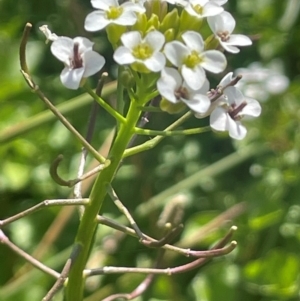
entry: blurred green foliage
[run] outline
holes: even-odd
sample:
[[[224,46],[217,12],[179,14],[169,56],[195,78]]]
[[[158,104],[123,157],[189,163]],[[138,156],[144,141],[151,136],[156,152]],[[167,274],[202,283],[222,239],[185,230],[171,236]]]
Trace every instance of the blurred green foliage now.
[[[290,79],[290,86],[282,93],[269,96],[268,100],[262,103],[263,111],[261,117],[248,123],[249,132],[247,138],[240,142],[233,141],[226,136],[210,132],[198,136],[165,138],[155,149],[126,159],[114,183],[116,191],[134,216],[144,232],[155,237],[161,231],[156,224],[162,208],[154,206],[145,217],[136,209],[158,194],[171,187],[175,189],[184,180],[187,188],[179,189],[187,198],[185,205],[183,221],[186,226],[179,242],[189,238],[194,233],[200,230],[201,239],[193,242],[192,248],[206,249],[226,232],[232,222],[239,228],[235,237],[239,247],[231,254],[214,260],[199,270],[170,277],[160,275],[147,292],[136,300],[208,301],[231,300],[256,301],[299,300],[300,282],[300,202],[300,174],[299,170],[300,152],[300,130],[299,126],[300,106],[300,55],[299,48],[300,30],[299,5],[298,0],[229,0],[225,7],[233,14],[237,22],[236,32],[252,36],[255,41],[252,47],[243,48],[238,55],[228,54],[228,71],[247,66],[252,62],[259,61],[264,65],[276,59],[283,65],[283,73]],[[5,131],[45,110],[44,106],[36,96],[29,91],[19,71],[18,48],[24,25],[28,22],[34,24],[28,50],[29,66],[38,84],[49,98],[58,105],[83,92],[66,90],[59,81],[59,74],[62,66],[52,56],[37,27],[47,23],[55,33],[72,37],[82,35],[94,39],[96,50],[101,52],[107,59],[106,69],[114,80],[116,70],[104,32],[91,34],[83,30],[83,22],[86,14],[92,10],[89,1],[70,0],[42,1],[0,0],[0,138]],[[45,199],[68,197],[72,189],[62,188],[53,182],[48,173],[49,165],[59,153],[66,157],[59,170],[63,178],[75,178],[81,146],[54,118],[11,140],[0,139],[0,218],[8,217],[32,206]],[[0,300],[7,301],[18,300],[27,301],[40,300],[53,283],[53,279],[37,270],[28,269],[25,274],[18,271],[26,263],[6,247],[0,246]],[[140,245],[136,239],[122,235],[102,226],[97,234],[95,251],[91,257],[90,266],[97,267],[105,265],[128,266],[149,266],[156,252]],[[59,216],[61,208],[49,208],[15,222],[4,229],[12,241],[29,253],[36,249],[51,224]],[[110,294],[118,292],[131,292],[144,277],[130,274],[93,277],[87,281],[86,301],[100,300]],[[59,271],[68,255],[78,224],[78,216],[74,213],[67,219],[58,236],[48,247],[41,260]],[[257,148],[242,162],[224,170],[218,165],[213,173],[200,178],[198,183],[188,184],[190,177],[197,172],[230,155],[247,149],[249,145]],[[240,202],[247,203],[247,211],[228,223],[220,225],[217,230],[201,233],[201,228],[222,213]],[[105,141],[114,125],[113,119],[100,109],[93,141],[93,146],[98,147]],[[90,106],[86,103],[83,107],[69,110],[66,116],[79,131],[84,134]],[[154,114],[150,117],[149,128],[163,129],[179,116]],[[103,214],[121,222],[124,220],[108,199],[103,208]],[[164,266],[175,266],[190,261],[173,254],[167,254]],[[208,122],[194,119],[186,122],[185,127],[195,127]],[[222,75],[211,78],[217,84]],[[61,300],[63,295],[58,295],[54,300]],[[147,138],[138,138],[138,144]],[[169,199],[161,198],[162,204]],[[268,149],[262,153],[261,148]]]

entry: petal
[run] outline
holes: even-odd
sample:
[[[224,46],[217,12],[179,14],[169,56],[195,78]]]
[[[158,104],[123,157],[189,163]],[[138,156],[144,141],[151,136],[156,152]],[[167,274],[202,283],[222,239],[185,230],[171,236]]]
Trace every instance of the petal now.
[[[188,100],[181,98],[181,101],[185,103],[191,110],[197,113],[202,114],[206,112],[209,109],[210,105],[210,101],[208,97],[206,95],[196,94],[193,98]]]
[[[106,13],[103,11],[95,11],[87,15],[84,26],[85,30],[93,32],[96,31],[100,30],[104,28],[109,24],[112,22],[106,18]]]
[[[222,79],[219,84],[219,86],[225,87],[226,86],[233,80],[233,72],[229,72],[231,73],[226,74]]]
[[[190,53],[189,49],[183,44],[177,41],[173,41],[166,44],[164,48],[164,52],[167,58],[173,65],[178,67],[182,66],[183,61]]]
[[[125,33],[121,36],[121,40],[124,46],[130,49],[132,49],[138,45],[142,42],[141,34],[137,31],[132,31],[130,32]]]
[[[212,31],[216,34],[219,32],[229,31],[227,32],[230,34],[232,33],[234,29],[236,24],[235,20],[229,12],[223,11],[223,12],[215,16],[208,17],[207,20],[208,23]]]
[[[228,51],[226,52],[235,53],[239,53],[240,51],[240,49],[234,46],[227,45],[229,44],[226,42],[222,42],[220,39],[220,43],[224,50]]]
[[[157,82],[157,87],[159,92],[164,98],[173,103],[178,103],[178,101],[175,96],[174,94],[176,90],[180,87],[182,83],[182,79],[178,71],[172,68],[167,67],[162,70],[161,75],[161,76]]]
[[[146,10],[144,6],[130,2],[126,2],[121,5],[125,12],[126,11],[131,11],[140,13],[144,13]]]
[[[252,42],[250,38],[244,35],[237,34],[235,35],[231,35],[228,41],[225,42],[229,45],[241,46],[245,46],[252,45]]]
[[[218,107],[214,109],[210,116],[210,126],[215,130],[219,131],[223,131],[227,130],[227,121],[228,115],[226,111],[221,107]]]
[[[73,39],[73,40],[74,43],[78,43],[79,45],[79,53],[82,53],[88,50],[91,50],[94,44],[93,42],[92,42],[88,39],[84,37],[77,37]]]
[[[238,140],[242,140],[246,135],[247,133],[247,129],[242,125],[240,121],[235,121],[229,117],[228,118],[228,129],[230,137]]]
[[[164,55],[162,53],[158,52],[159,53],[156,53],[149,58],[143,61],[142,61],[148,69],[154,72],[158,72],[162,70],[164,67],[166,63],[166,59]]]
[[[245,115],[249,116],[258,117],[261,113],[261,107],[258,101],[252,98],[250,98],[246,97],[246,100],[247,104],[239,114],[240,115]]]
[[[66,67],[67,68],[64,68],[60,75],[61,83],[62,81],[63,85],[70,89],[78,89],[84,72],[84,68],[71,69]]]
[[[200,89],[203,85],[206,78],[205,72],[201,66],[197,66],[194,68],[192,69],[185,66],[187,65],[183,65],[182,68],[181,72],[184,79],[186,83],[192,90],[196,90]]]
[[[154,30],[156,31],[152,31],[147,34],[144,40],[147,44],[151,45],[152,48],[154,52],[161,50],[165,42],[165,38],[163,34],[158,31]]]
[[[106,1],[100,0],[91,0],[91,3],[94,8],[103,10],[107,11],[111,8],[109,7],[119,7],[118,1],[116,0],[104,0]]]
[[[134,25],[136,23],[137,19],[137,15],[132,11],[124,11],[119,17],[115,19],[110,19],[111,23],[113,23],[124,26],[130,25]]]
[[[121,46],[115,50],[113,57],[116,62],[121,65],[131,64],[132,63],[136,61],[136,58],[132,55],[131,50],[123,46]]]
[[[245,100],[245,98],[243,94],[240,90],[233,86],[228,86],[224,91],[224,95],[226,95],[228,99],[228,103],[231,105],[235,105],[238,106],[244,102]]]
[[[105,61],[104,57],[94,51],[88,51],[83,54],[84,65],[84,72],[83,77],[88,77],[96,73],[104,67]]]
[[[68,65],[70,64],[70,58],[74,57],[73,56],[73,48],[74,44],[72,39],[67,37],[59,37],[57,40],[53,41],[52,45],[51,43],[51,51],[54,56],[61,61]]]
[[[224,11],[223,7],[221,7],[218,5],[212,2],[208,2],[205,6],[204,4],[202,15],[201,17],[207,17],[217,15]]]
[[[190,50],[194,50],[198,52],[199,53],[203,52],[204,46],[204,42],[202,36],[198,33],[194,31],[188,31],[183,34],[182,33],[182,38],[184,41],[186,45]]]
[[[225,55],[219,51],[215,50],[208,50],[203,53],[203,57],[204,61],[201,64],[203,68],[213,73],[219,73],[223,71],[226,67],[227,63]]]

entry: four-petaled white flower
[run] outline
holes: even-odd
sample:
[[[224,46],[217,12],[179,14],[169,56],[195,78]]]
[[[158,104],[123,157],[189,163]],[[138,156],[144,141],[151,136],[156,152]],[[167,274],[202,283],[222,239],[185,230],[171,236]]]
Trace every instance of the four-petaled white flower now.
[[[244,116],[258,117],[261,112],[261,107],[257,100],[250,98],[244,96],[241,91],[234,87],[230,86],[225,89],[226,92],[223,103],[219,103],[219,106],[214,109],[210,116],[210,125],[214,130],[219,131],[228,131],[230,136],[235,139],[240,140],[246,136],[247,130],[240,121]]]
[[[158,90],[163,97],[170,102],[175,104],[181,102],[185,103],[191,110],[197,113],[202,114],[206,112],[210,106],[210,101],[206,94],[209,89],[209,84],[207,80],[206,80],[201,88],[197,90],[193,90],[189,88],[187,84],[183,81],[178,71],[173,68],[166,67],[162,70],[160,79],[157,82],[157,86]]]
[[[91,0],[92,7],[99,9],[87,15],[84,26],[87,31],[96,31],[100,30],[104,28],[110,24],[115,24],[125,26],[136,24],[137,18],[136,12],[144,13],[145,9],[142,5],[131,2],[126,2],[120,5],[119,6],[118,0]]]
[[[220,6],[217,3],[221,1],[199,0],[189,0],[186,6],[185,5],[185,9],[189,14],[198,18],[202,18],[206,17],[213,16],[220,14],[224,9]]]
[[[249,37],[239,34],[231,34],[235,27],[236,23],[234,19],[230,13],[224,11],[220,14],[215,16],[207,17],[207,21],[211,29],[219,41],[222,47],[227,51],[233,53],[237,53],[241,50],[234,46],[247,46],[253,44]]]
[[[121,36],[121,40],[123,45],[116,49],[113,57],[116,62],[121,65],[127,65],[137,63],[146,67],[146,70],[138,70],[144,72],[150,71],[157,72],[162,70],[166,63],[166,59],[164,55],[160,51],[164,45],[165,39],[164,35],[158,31],[154,30],[149,32],[143,39],[139,31],[134,31],[125,33]]]
[[[204,51],[204,41],[199,33],[192,31],[187,31],[182,35],[185,45],[178,41],[174,41],[170,42],[165,45],[164,52],[169,61],[175,66],[181,68],[181,73],[188,86],[192,89],[197,90],[202,87],[206,77],[204,69],[205,69],[213,73],[221,73],[226,67],[227,62],[224,54],[216,50],[212,50]]]
[[[54,56],[65,64],[65,67],[61,73],[60,78],[62,82],[67,88],[72,89],[77,89],[80,85],[81,80],[92,75],[101,70],[105,63],[104,57],[92,50],[93,43],[86,38],[82,37],[77,37],[73,39],[66,37],[59,37],[51,44],[51,51]]]

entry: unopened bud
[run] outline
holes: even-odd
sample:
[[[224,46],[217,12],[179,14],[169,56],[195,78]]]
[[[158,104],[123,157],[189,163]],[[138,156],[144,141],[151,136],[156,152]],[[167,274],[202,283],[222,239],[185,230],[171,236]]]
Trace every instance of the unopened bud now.
[[[174,104],[163,98],[162,99],[160,103],[160,106],[161,110],[169,113],[170,114],[175,114],[181,112],[185,107],[184,103],[181,102]]]

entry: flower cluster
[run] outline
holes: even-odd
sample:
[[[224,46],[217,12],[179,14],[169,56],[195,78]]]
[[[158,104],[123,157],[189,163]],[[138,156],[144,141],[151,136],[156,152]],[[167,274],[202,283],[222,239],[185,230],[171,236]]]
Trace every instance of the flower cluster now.
[[[223,72],[228,64],[224,52],[237,53],[241,50],[236,46],[245,46],[253,44],[247,36],[236,34],[232,34],[235,28],[235,21],[232,15],[224,10],[223,6],[228,0],[128,0],[121,3],[117,0],[91,0],[91,4],[96,10],[87,15],[84,26],[86,30],[94,32],[99,30],[106,29],[109,40],[115,49],[113,58],[135,81],[135,87],[126,87],[131,95],[137,95],[135,100],[144,105],[150,100],[144,95],[135,92],[144,90],[152,96],[154,91],[162,96],[161,109],[170,113],[188,106],[199,119],[210,115],[210,126],[217,131],[228,131],[231,138],[242,139],[246,136],[246,128],[240,123],[243,115],[258,116],[261,110],[258,101],[243,96],[242,92],[231,84],[233,79],[231,72],[223,78],[217,90],[209,91],[209,84],[206,72],[218,74]],[[55,36],[50,32],[44,30],[47,39],[54,40],[51,47],[52,53],[66,65],[61,74],[61,81],[67,88],[76,89],[82,84],[82,79],[87,77],[101,70],[105,62],[103,57],[92,50],[93,43],[84,38],[80,37],[73,39]],[[212,32],[211,36],[203,37],[200,33],[205,20]],[[168,13],[168,5],[174,9]]]

